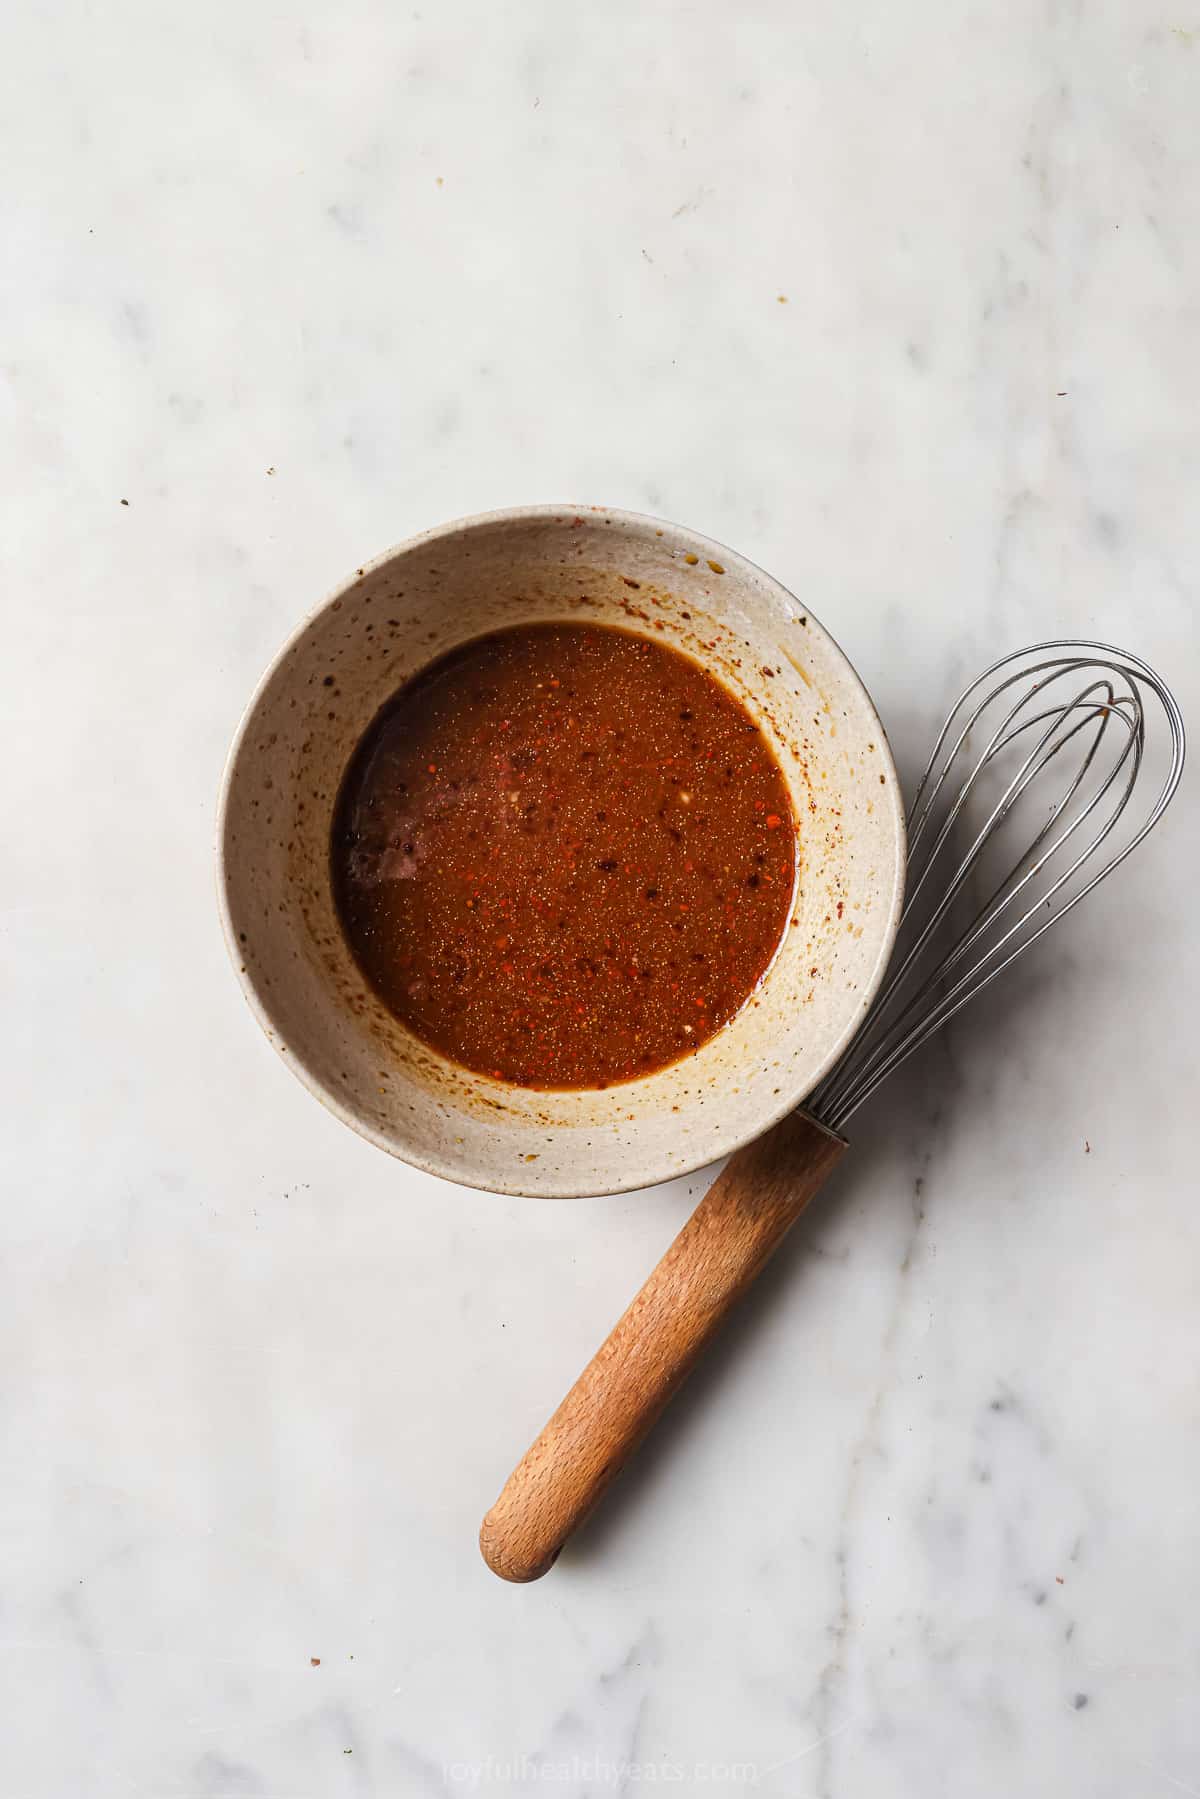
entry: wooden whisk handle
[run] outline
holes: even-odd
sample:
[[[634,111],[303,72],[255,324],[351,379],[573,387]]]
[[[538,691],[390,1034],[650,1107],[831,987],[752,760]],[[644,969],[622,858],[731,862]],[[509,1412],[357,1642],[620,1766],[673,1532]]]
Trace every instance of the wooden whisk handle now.
[[[511,1475],[482,1524],[480,1544],[485,1561],[502,1578],[519,1583],[535,1580],[548,1571],[568,1537],[578,1527],[657,1419],[732,1306],[747,1289],[843,1153],[846,1142],[799,1110],[752,1144],[735,1153],[606,1340]]]

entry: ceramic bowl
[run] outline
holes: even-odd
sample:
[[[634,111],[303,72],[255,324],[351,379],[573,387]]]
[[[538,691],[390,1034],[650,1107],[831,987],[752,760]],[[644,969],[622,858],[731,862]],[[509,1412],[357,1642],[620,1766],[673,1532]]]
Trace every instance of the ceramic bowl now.
[[[841,1053],[877,989],[893,943],[902,895],[905,835],[900,791],[888,744],[863,684],[806,603],[735,552],[682,528],[620,511],[550,506],[483,514],[419,535],[360,569],[304,622],[267,672],[241,724],[225,773],[218,829],[219,894],[227,942],[251,1007],[287,1065],[332,1112],[379,1147],[443,1178],[499,1192],[570,1197],[640,1187],[692,1170],[750,1140],[801,1102]],[[342,937],[331,894],[329,832],[340,780],[362,732],[401,683],[454,644],[499,627],[532,620],[609,622],[653,636],[701,662],[737,695],[772,741],[800,820],[800,873],[792,917],[779,953],[745,1008],[694,1054],[663,1071],[600,1091],[543,1092],[515,1088],[458,1067],[415,1038],[387,1011],[364,980]]]

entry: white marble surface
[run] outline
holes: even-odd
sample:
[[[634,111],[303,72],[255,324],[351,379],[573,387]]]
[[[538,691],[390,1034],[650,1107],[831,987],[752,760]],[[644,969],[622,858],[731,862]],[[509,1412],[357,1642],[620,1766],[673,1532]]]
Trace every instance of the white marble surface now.
[[[1050,947],[857,1121],[855,1154],[619,1493],[543,1584],[513,1590],[486,1573],[474,1532],[505,1471],[681,1222],[699,1181],[608,1201],[540,1205],[462,1192],[394,1165],[325,1116],[260,1040],[226,965],[213,904],[210,832],[223,753],[251,684],[297,616],[363,558],[425,524],[492,505],[564,497],[658,511],[731,541],[811,599],[873,688],[907,771],[960,676],[1005,647],[1058,630],[1124,640],[1170,671],[1198,717],[1193,595],[1199,573],[1200,14],[1163,5],[791,6],[498,4],[178,7],[17,2],[3,20],[4,763],[2,1392],[0,1784],[6,1799],[277,1799],[483,1791],[743,1793],[859,1799],[1200,1794],[1197,1325],[1194,783],[1160,834]]]

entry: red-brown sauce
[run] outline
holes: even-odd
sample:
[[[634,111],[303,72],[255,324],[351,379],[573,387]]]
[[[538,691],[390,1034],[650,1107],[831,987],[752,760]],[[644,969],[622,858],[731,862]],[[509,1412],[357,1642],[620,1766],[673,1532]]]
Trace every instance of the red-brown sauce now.
[[[518,627],[468,642],[434,663],[398,692],[367,730],[342,783],[332,833],[332,874],[343,929],[360,967],[387,1006],[421,1038],[466,1067],[528,1088],[597,1088],[654,1071],[702,1045],[747,1002],[779,945],[789,914],[796,872],[797,828],[782,773],[761,730],[730,692],[696,663],[656,641],[610,626],[551,624]]]

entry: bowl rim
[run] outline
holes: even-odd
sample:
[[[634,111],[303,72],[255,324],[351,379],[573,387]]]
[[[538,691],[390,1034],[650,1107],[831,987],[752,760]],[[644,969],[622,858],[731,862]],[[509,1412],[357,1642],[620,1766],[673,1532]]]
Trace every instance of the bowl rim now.
[[[534,1191],[499,1174],[492,1180],[468,1178],[447,1159],[398,1145],[349,1106],[321,1078],[298,1046],[278,1042],[277,1022],[244,964],[230,907],[227,838],[231,793],[242,748],[260,701],[283,663],[316,621],[366,577],[422,547],[475,530],[516,522],[551,524],[588,516],[639,532],[675,534],[729,566],[738,565],[800,605],[794,594],[774,575],[731,546],[671,520],[626,509],[585,503],[552,502],[499,508],[458,517],[404,538],[362,564],[309,608],[273,656],[249,696],[224,761],[215,820],[215,870],[218,910],[227,952],[247,1004],[274,1050],[323,1107],[360,1137],[403,1163],[462,1187],[503,1196],[542,1199],[609,1197],[685,1177],[758,1139],[804,1102],[846,1050],[880,988],[893,952],[905,896],[907,833],[902,789],[885,726],[861,676],[822,618],[803,607],[840,658],[846,682],[855,689],[874,723],[894,829],[895,854],[890,904],[875,964],[858,990],[857,1004],[802,1090],[771,1107],[752,1131],[735,1130],[697,1160],[619,1180],[618,1184]]]

